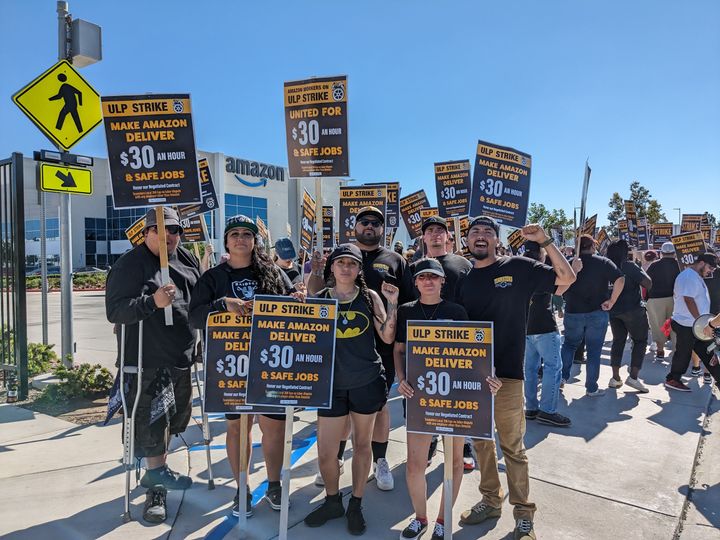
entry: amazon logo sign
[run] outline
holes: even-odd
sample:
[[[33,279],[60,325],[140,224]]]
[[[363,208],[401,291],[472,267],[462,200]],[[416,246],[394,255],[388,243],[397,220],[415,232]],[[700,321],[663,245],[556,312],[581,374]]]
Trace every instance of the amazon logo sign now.
[[[249,187],[265,187],[270,180],[281,182],[285,182],[285,170],[283,167],[247,160],[231,157],[226,157],[226,172],[233,173],[236,179],[242,184]]]

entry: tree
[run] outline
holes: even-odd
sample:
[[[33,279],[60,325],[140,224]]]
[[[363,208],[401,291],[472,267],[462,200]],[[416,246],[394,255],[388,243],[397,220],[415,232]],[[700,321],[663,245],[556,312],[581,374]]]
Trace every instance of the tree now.
[[[627,199],[623,199],[618,192],[613,193],[609,203],[611,210],[607,217],[609,222],[608,233],[612,236],[617,236],[617,221],[625,218],[624,200],[632,200],[635,204],[638,219],[646,217],[648,224],[668,221],[659,202],[653,198],[649,190],[645,187],[641,185],[639,181],[633,181],[630,186],[630,195]]]
[[[549,233],[549,229],[561,227],[563,231],[565,240],[571,239],[574,235],[573,226],[573,219],[568,217],[563,209],[557,209],[549,210],[541,203],[531,203],[529,208],[527,221],[530,223],[538,223]]]

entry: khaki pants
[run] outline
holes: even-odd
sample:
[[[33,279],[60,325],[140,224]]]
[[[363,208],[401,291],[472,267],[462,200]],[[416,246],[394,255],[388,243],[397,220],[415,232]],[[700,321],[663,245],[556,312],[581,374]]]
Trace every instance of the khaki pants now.
[[[665,297],[663,298],[652,298],[647,300],[647,309],[652,337],[660,350],[662,348],[666,340],[661,328],[667,319],[671,318],[674,305],[673,297]],[[672,352],[676,347],[676,336],[674,331],[671,331]]]
[[[514,519],[532,519],[536,508],[535,504],[529,501],[529,478],[528,461],[524,448],[523,439],[525,431],[523,380],[503,379],[502,385],[495,398],[495,408],[494,412],[495,426],[505,461],[510,504],[514,506]],[[481,476],[479,488],[482,495],[482,501],[489,506],[497,508],[502,507],[503,493],[499,475],[496,449],[494,440],[474,440],[473,444],[478,458],[478,466]]]

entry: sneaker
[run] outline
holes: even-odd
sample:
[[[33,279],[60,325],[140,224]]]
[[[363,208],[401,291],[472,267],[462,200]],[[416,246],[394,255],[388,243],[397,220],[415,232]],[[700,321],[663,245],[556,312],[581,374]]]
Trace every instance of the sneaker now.
[[[605,389],[599,389],[599,387],[596,391],[592,392],[586,391],[586,396],[589,397],[599,397],[605,395],[606,392]]]
[[[495,518],[499,518],[501,515],[501,509],[497,508],[491,507],[482,502],[475,504],[470,510],[463,511],[460,517],[460,523],[464,525],[473,525],[478,524],[488,519]]]
[[[623,384],[622,380],[614,379],[616,378],[612,377],[611,378],[608,383],[608,387],[611,388],[620,388]]]
[[[655,356],[657,360],[663,360],[665,357],[665,353],[663,348],[659,348],[655,353]]]
[[[378,489],[385,491],[393,490],[394,486],[394,480],[387,461],[385,458],[379,458],[374,465],[374,475]]]
[[[664,386],[669,389],[674,390],[686,392],[690,392],[692,390],[681,381],[677,381],[673,379],[669,379],[665,381]]]
[[[267,501],[269,505],[273,510],[280,511],[281,509],[282,490],[281,486],[277,486],[279,487],[268,488],[263,498],[263,499]]]
[[[628,376],[625,381],[625,383],[627,386],[636,390],[640,393],[648,393],[649,391],[647,387],[641,382],[637,379],[631,378],[633,377]]]
[[[142,487],[151,488],[157,485],[162,485],[169,490],[185,490],[191,487],[192,483],[192,479],[188,476],[186,476],[171,470],[167,465],[156,469],[147,469],[140,482]]]
[[[362,512],[361,499],[357,499],[351,496],[346,514],[348,531],[353,535],[362,535],[366,529],[366,523]]]
[[[167,490],[163,485],[159,484],[152,487],[147,491],[143,514],[143,519],[150,523],[161,523],[165,521],[167,508],[166,505]]]
[[[698,366],[699,367],[693,367],[690,373],[692,377],[698,377],[702,375],[703,374],[703,370]]]
[[[445,536],[445,534],[444,525],[436,522],[434,526],[433,533],[431,537],[431,540],[444,540]]]
[[[308,527],[319,527],[323,525],[329,520],[339,518],[345,514],[345,510],[342,501],[341,495],[339,493],[334,496],[326,496],[323,504],[305,517],[304,522]]]
[[[516,526],[513,533],[513,540],[536,540],[536,536],[533,527],[533,521],[526,519],[518,519],[516,522]]]
[[[436,455],[439,438],[438,436],[433,435],[429,448],[428,453],[427,466],[430,466],[435,455]]]
[[[533,410],[525,410],[525,418],[528,420],[534,420],[538,417],[539,410],[535,409]]]
[[[246,517],[251,517],[253,514],[252,499],[252,495],[248,489],[246,499]],[[240,513],[239,506],[239,489],[234,498],[232,510],[232,515],[235,517],[239,517]]]
[[[413,518],[405,529],[401,532],[400,537],[399,535],[400,540],[409,539],[416,539],[420,537],[427,530],[428,526],[427,522],[424,523],[417,519]]]
[[[476,465],[474,457],[472,453],[472,447],[471,443],[465,442],[463,448],[463,468],[465,472],[472,471],[474,470]]]
[[[538,412],[537,419],[537,423],[547,424],[562,427],[568,427],[571,425],[571,421],[569,418],[562,415],[558,413],[552,413],[552,414],[541,411]]]
[[[710,374],[711,373],[704,373],[703,378],[703,382],[705,385],[709,385],[712,384],[712,378]]]
[[[321,473],[318,471],[315,478],[314,483],[316,486],[320,487],[324,487],[325,484],[323,479]],[[341,477],[344,472],[344,458],[338,460],[339,464],[339,474]]]

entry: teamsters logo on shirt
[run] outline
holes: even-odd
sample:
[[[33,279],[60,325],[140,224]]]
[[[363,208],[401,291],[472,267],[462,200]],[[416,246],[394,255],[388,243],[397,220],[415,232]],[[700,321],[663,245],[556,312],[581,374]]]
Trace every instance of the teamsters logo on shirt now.
[[[513,276],[501,276],[494,279],[494,284],[496,288],[505,288],[513,286]]]

